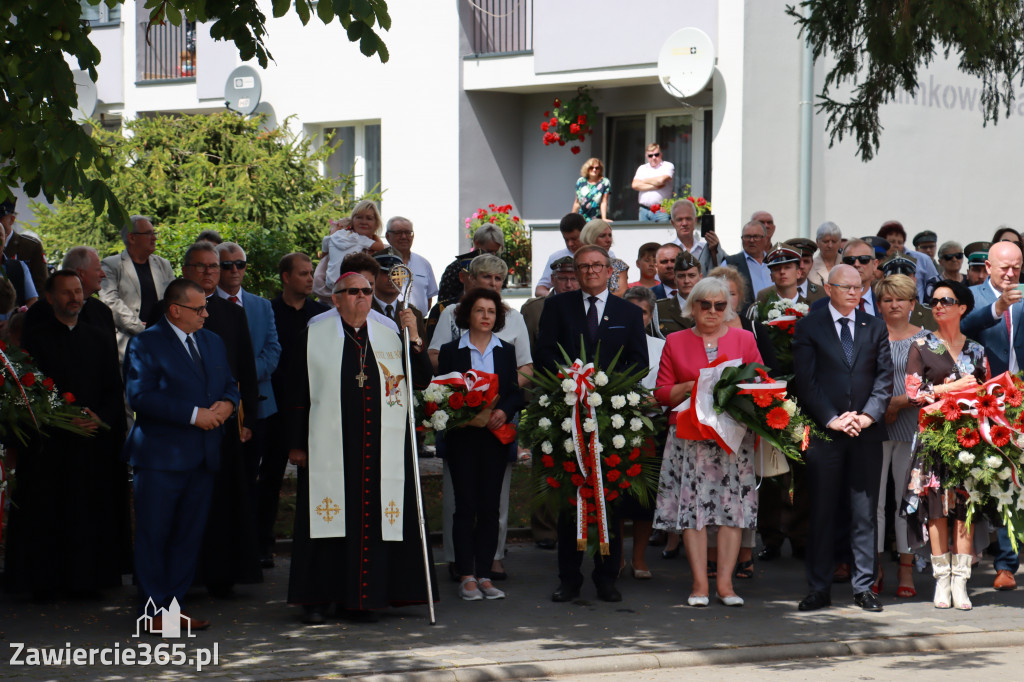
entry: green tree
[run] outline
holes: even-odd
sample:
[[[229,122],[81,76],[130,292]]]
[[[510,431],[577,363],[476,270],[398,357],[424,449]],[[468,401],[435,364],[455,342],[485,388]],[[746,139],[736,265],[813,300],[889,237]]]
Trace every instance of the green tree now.
[[[870,160],[880,145],[879,107],[903,90],[913,95],[918,89],[918,70],[929,65],[940,53],[945,57],[958,53],[960,71],[982,79],[980,99],[984,123],[997,123],[1001,115],[1009,115],[1013,105],[1015,84],[1021,78],[1024,61],[1024,4],[1019,0],[806,0],[797,7],[787,5],[787,13],[794,17],[816,60],[827,53],[835,60],[819,93],[818,110],[827,115],[826,125],[832,143],[848,135],[855,138],[861,160]],[[853,90],[847,99],[833,98],[832,92],[847,87]]]
[[[353,182],[351,175],[331,179],[320,174],[320,166],[335,147],[330,142],[315,148],[309,140],[292,137],[285,126],[267,133],[257,122],[226,111],[210,115],[142,117],[125,123],[126,133],[97,130],[94,138],[108,150],[113,169],[105,184],[118,202],[134,214],[150,215],[160,233],[158,252],[177,265],[185,248],[202,229],[218,229],[226,239],[239,242],[258,268],[267,270],[271,281],[275,278],[276,258],[295,248],[315,256],[332,219],[349,213]],[[53,256],[60,257],[69,247],[80,244],[94,245],[104,257],[122,250],[119,226],[94,213],[92,203],[83,196],[58,203],[52,211],[40,203],[33,204],[38,220],[38,229]]]
[[[106,148],[71,118],[78,100],[66,54],[95,81],[101,54],[89,38],[90,28],[82,19],[81,0],[3,0],[0,10],[0,42],[4,53],[0,63],[0,180],[0,201],[12,197],[10,188],[22,185],[31,197],[41,192],[51,201],[86,196],[96,215],[106,210],[111,223],[122,224],[127,214],[105,180],[112,174],[114,162]],[[266,44],[266,19],[257,0],[146,0],[145,7],[151,11],[150,24],[166,21],[179,26],[182,20],[211,22],[211,37],[234,42],[243,61],[255,58],[264,68],[272,56]],[[357,43],[365,56],[377,55],[383,63],[388,59],[388,50],[374,27],[389,31],[391,23],[385,0],[272,0],[273,15],[278,18],[293,10],[305,26],[314,12],[325,25],[337,18],[348,39]],[[90,4],[115,7],[125,0],[85,0]]]

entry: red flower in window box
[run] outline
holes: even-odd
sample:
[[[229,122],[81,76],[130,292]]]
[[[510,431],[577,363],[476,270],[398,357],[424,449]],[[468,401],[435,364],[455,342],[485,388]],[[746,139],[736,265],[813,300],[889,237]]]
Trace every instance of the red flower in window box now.
[[[569,129],[572,134],[578,134],[580,130],[579,124],[573,123],[569,125]]]
[[[574,155],[580,153],[581,149],[579,146],[575,145],[571,147],[571,151]]]
[[[550,125],[548,121],[543,121],[540,125],[542,131],[547,132],[549,129]]]
[[[561,102],[559,98],[555,98],[553,102],[553,106],[558,109],[561,105]]]

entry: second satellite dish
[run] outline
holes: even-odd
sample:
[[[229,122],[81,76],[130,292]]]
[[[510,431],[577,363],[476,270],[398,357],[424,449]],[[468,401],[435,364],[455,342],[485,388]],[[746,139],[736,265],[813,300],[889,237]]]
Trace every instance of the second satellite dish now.
[[[670,94],[677,97],[690,97],[702,91],[709,81],[714,71],[715,61],[714,47],[710,38],[705,32],[697,28],[689,27],[674,32],[661,47],[658,60],[658,78],[663,88]]]
[[[225,100],[228,108],[244,115],[249,115],[255,111],[260,102],[261,92],[261,82],[257,71],[250,66],[242,65],[233,70],[227,79],[225,87]]]

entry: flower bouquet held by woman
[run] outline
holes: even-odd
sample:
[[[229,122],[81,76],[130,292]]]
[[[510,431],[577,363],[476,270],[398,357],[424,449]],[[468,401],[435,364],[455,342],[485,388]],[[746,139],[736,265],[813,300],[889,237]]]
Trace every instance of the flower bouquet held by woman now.
[[[464,373],[452,372],[434,378],[425,390],[416,392],[416,416],[421,428],[428,430],[427,439],[432,442],[434,432],[449,430],[465,427],[482,427],[487,425],[491,417],[493,407],[498,399],[498,375],[476,370],[470,370]],[[516,431],[514,424],[508,422],[491,431],[503,444],[509,444],[515,439]]]
[[[632,372],[616,372],[618,352],[605,371],[599,371],[583,357],[572,361],[568,356],[556,372],[537,370],[534,375],[537,398],[526,408],[520,426],[528,442],[537,444],[541,466],[537,468],[537,492],[541,502],[558,505],[567,504],[577,507],[577,549],[609,554],[609,509],[618,503],[627,489],[642,505],[650,504],[657,485],[657,460],[640,454],[643,446],[658,430],[657,418],[649,417],[651,392],[640,383],[648,369]]]

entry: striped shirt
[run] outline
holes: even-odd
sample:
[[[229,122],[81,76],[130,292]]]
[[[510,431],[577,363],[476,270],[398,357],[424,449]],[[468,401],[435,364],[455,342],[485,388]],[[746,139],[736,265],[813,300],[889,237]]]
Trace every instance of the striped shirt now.
[[[906,376],[908,355],[910,347],[915,340],[928,334],[927,330],[922,329],[913,336],[902,340],[890,341],[891,354],[894,367],[893,380],[893,397],[906,395]],[[895,422],[887,425],[888,439],[892,441],[898,441],[911,442],[918,427],[918,419],[920,407],[911,404],[908,408],[901,410]]]

